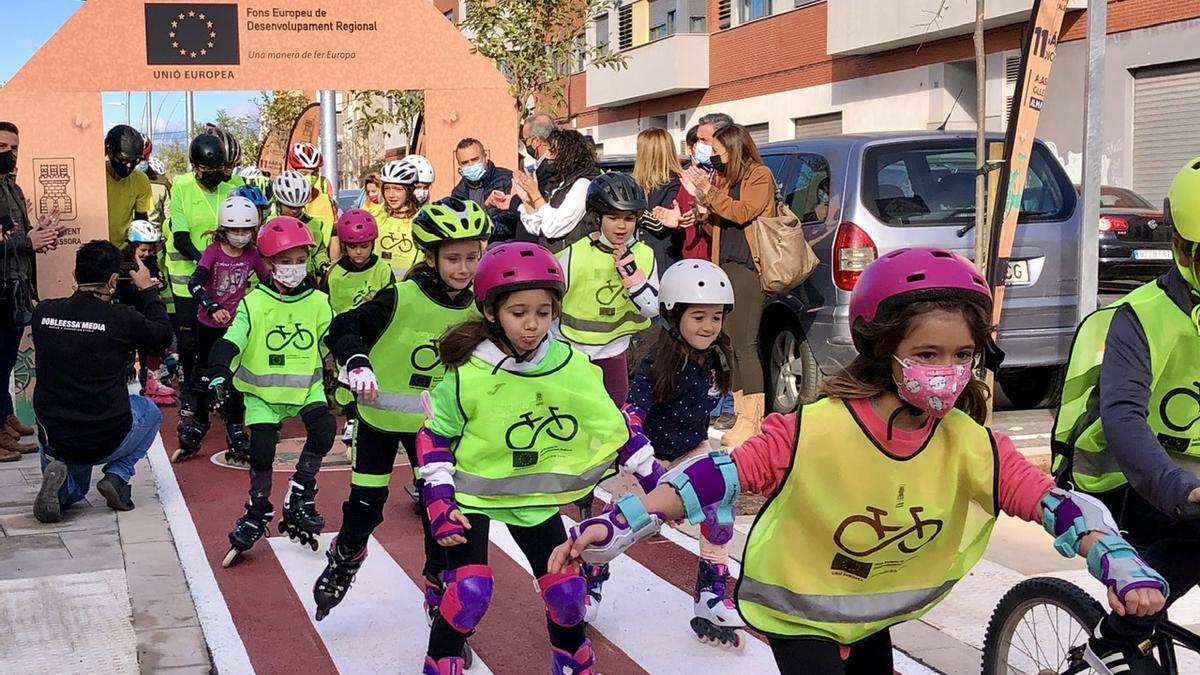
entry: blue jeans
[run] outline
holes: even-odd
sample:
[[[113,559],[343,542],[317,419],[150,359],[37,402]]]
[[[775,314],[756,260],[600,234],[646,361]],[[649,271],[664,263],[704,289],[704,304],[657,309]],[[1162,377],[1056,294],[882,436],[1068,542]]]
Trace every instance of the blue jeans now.
[[[732,394],[724,394],[719,400],[717,404],[711,412],[709,417],[718,417],[725,412],[732,414],[734,411],[734,399]]]
[[[8,384],[18,358],[21,340],[26,326],[5,326],[0,328],[0,379],[3,383],[3,395],[0,395],[0,420],[14,413],[14,404]]]
[[[67,462],[67,477],[59,495],[61,505],[65,507],[83,499],[90,489],[93,466],[102,466],[103,473],[111,473],[128,482],[134,475],[136,462],[145,457],[159,430],[162,419],[161,413],[154,403],[142,396],[130,395],[129,399],[132,417],[131,429],[116,450],[108,456],[94,463],[83,464]],[[38,448],[43,471],[51,460],[44,445]]]

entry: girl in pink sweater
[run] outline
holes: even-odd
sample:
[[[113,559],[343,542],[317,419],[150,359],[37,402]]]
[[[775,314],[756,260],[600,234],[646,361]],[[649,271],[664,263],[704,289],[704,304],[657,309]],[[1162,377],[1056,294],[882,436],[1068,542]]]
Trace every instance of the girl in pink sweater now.
[[[989,392],[972,372],[979,364],[995,370],[1002,356],[991,340],[991,288],[968,260],[946,250],[922,248],[894,251],[874,262],[861,274],[850,301],[850,329],[860,356],[821,385],[824,398],[788,416],[770,415],[760,433],[728,455],[712,453],[675,466],[642,501],[630,494],[618,500],[612,512],[581,522],[550,558],[552,572],[579,558],[590,563],[608,562],[631,544],[653,535],[662,523],[684,518],[697,523],[715,511],[728,517],[738,493],[751,492],[769,496],[748,536],[741,577],[735,593],[738,610],[748,624],[766,635],[782,673],[892,674],[890,626],[919,617],[937,604],[983,555],[994,521],[1001,511],[1044,525],[1061,554],[1087,556],[1091,572],[1109,588],[1109,603],[1117,613],[1150,614],[1163,607],[1166,584],[1119,535],[1106,508],[1094,498],[1059,487],[1016,452],[1010,440],[984,427]]]

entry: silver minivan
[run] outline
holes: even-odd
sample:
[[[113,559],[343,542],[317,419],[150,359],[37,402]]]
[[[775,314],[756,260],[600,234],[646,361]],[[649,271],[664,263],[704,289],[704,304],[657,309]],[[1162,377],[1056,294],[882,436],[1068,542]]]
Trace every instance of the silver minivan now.
[[[851,290],[865,266],[880,255],[907,246],[938,246],[974,258],[974,231],[961,231],[974,220],[975,142],[974,133],[938,132],[898,132],[850,135],[772,143],[758,149],[773,172],[785,201],[802,221],[806,235],[821,263],[802,286],[767,300],[759,340],[771,405],[782,412],[814,398],[819,376],[853,360],[855,353],[848,328],[848,303]],[[1019,408],[1051,405],[1058,394],[1077,321],[1077,264],[1080,217],[1076,193],[1059,160],[1039,141],[1033,148],[1012,255],[1006,271],[1007,290],[998,341],[1007,356],[997,379],[1007,398]]]

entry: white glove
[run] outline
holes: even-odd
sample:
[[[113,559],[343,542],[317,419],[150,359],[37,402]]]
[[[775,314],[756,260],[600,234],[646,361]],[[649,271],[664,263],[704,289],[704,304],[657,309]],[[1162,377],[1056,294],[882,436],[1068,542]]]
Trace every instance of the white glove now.
[[[360,396],[372,396],[378,392],[378,381],[373,371],[367,367],[358,367],[349,371],[348,376],[348,385],[353,393]]]

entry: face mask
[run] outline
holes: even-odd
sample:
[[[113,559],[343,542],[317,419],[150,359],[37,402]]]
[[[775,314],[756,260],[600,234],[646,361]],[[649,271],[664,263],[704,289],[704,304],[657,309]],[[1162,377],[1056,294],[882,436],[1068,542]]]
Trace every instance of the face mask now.
[[[461,172],[464,178],[473,183],[479,182],[484,176],[486,172],[486,166],[482,163],[472,163],[461,169]]]
[[[296,287],[302,283],[307,274],[307,264],[292,264],[290,265],[276,265],[273,272],[274,279],[286,288],[290,289]]]
[[[377,193],[377,194],[368,196],[368,201],[371,203],[377,204],[381,202],[381,195]]]
[[[252,236],[251,232],[229,232],[227,235],[227,240],[230,245],[236,248],[243,248],[250,243]]]
[[[114,173],[117,177],[122,179],[127,177],[132,173],[135,168],[134,164],[127,163],[114,160],[110,162]]]
[[[217,188],[224,179],[223,173],[215,172],[196,173],[196,179],[202,186],[211,191]]]
[[[415,189],[413,193],[414,198],[418,203],[423,204],[427,202],[429,195],[429,191],[426,189]]]
[[[896,381],[899,397],[914,407],[927,413],[936,418],[944,417],[954,406],[959,396],[973,377],[971,364],[946,365],[922,364],[893,357],[902,367],[902,381]]]
[[[603,232],[600,232],[598,242],[609,249],[614,249],[618,246],[612,242]],[[636,230],[630,234],[626,241],[624,242],[626,246],[631,246],[637,239]]]
[[[720,155],[716,155],[714,154],[711,159],[711,167],[719,173],[724,173],[726,168],[726,164]]]
[[[693,147],[693,160],[696,164],[705,165],[710,164],[713,153],[712,147],[705,143],[701,142],[697,142]]]
[[[0,174],[7,174],[12,173],[16,166],[16,155],[11,149],[0,154]]]

